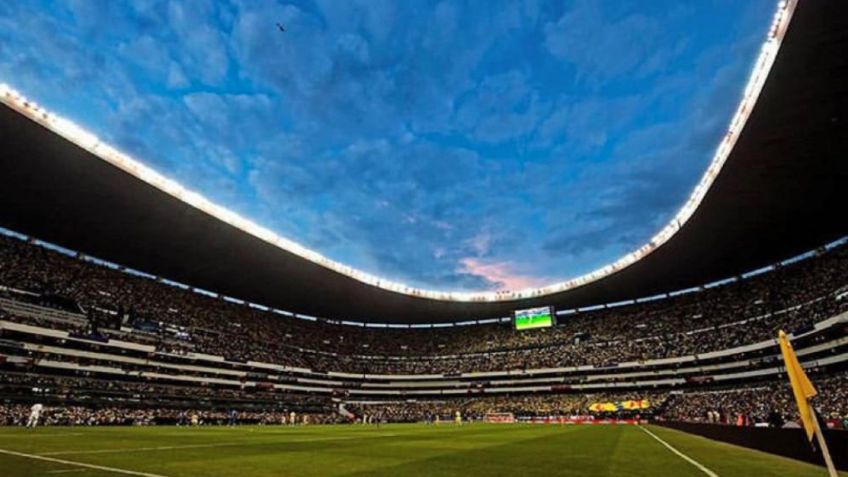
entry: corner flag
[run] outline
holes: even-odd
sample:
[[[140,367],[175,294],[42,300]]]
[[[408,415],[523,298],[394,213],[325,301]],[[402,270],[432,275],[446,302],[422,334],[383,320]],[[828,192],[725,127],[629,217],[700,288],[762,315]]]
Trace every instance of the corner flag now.
[[[812,441],[815,430],[815,419],[809,405],[808,399],[817,395],[817,392],[799,362],[792,346],[788,340],[785,333],[781,330],[779,333],[779,342],[785,366],[799,411],[802,423],[807,435],[808,440]]]
[[[778,339],[785,366],[797,404],[800,416],[808,440],[812,441],[814,435],[818,442],[830,476],[837,477],[837,472],[834,466],[821,429],[816,418],[815,412],[810,405],[808,400],[818,394],[816,390],[800,364],[793,348],[784,331],[780,330]]]

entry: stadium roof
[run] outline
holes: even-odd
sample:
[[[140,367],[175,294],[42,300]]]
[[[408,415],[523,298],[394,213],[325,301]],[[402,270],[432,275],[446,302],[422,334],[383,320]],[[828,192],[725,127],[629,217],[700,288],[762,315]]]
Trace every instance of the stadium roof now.
[[[0,158],[0,225],[89,255],[214,292],[297,313],[334,319],[382,323],[441,323],[509,316],[515,308],[543,305],[571,308],[621,301],[692,287],[752,270],[839,238],[848,232],[845,189],[848,182],[848,117],[848,59],[848,3],[837,0],[782,3],[738,110],[705,176],[679,214],[644,247],[591,274],[540,289],[493,293],[448,293],[417,290],[351,269],[256,226],[141,165],[63,119],[49,113],[9,90],[0,91],[5,106],[0,107],[2,154]]]

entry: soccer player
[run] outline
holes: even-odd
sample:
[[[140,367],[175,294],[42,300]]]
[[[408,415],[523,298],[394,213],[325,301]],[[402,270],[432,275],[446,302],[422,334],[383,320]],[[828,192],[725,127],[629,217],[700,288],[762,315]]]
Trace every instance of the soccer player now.
[[[31,412],[28,420],[26,426],[28,428],[35,428],[38,424],[40,417],[40,415],[43,409],[43,405],[39,403],[35,403],[31,408]]]
[[[457,426],[461,426],[462,424],[462,416],[460,412],[460,411],[457,410],[455,413],[455,425]]]
[[[296,419],[296,415],[295,411],[292,411],[291,410],[289,418],[290,417],[289,421],[292,426],[296,425],[297,423]]]

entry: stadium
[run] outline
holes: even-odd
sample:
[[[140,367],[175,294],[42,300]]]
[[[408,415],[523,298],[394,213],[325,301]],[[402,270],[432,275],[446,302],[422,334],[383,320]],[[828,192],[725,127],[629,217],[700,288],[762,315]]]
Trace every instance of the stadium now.
[[[519,288],[465,289],[414,284],[351,265],[284,236],[184,185],[80,125],[23,89],[29,72],[0,79],[0,193],[0,475],[13,477],[57,475],[177,477],[200,476],[566,475],[791,476],[848,475],[848,119],[848,2],[837,0],[791,0],[769,5],[773,17],[744,85],[731,93],[735,108],[695,185],[667,221],[654,228],[649,239],[581,275]],[[297,39],[298,25],[291,21],[273,33]],[[73,98],[83,115],[93,98]],[[0,57],[12,52],[0,33]],[[815,391],[803,391],[807,375]]]

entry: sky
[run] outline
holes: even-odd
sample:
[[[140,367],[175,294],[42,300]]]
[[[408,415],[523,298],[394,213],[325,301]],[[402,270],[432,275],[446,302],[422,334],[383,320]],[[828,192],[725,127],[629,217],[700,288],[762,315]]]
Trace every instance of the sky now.
[[[376,275],[425,289],[474,291],[513,290],[549,284],[595,270],[643,244],[676,213],[702,175],[730,121],[776,8],[775,0],[631,1],[622,0],[328,1],[214,0],[50,1],[0,2],[0,80],[180,183],[282,235],[338,261]]]

